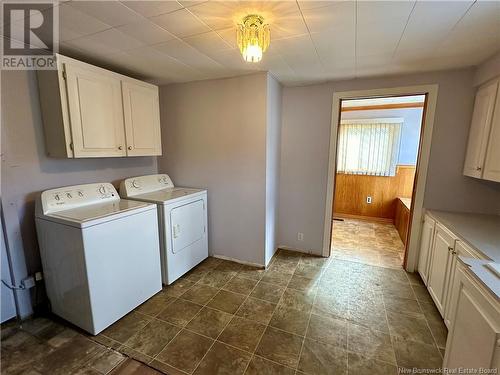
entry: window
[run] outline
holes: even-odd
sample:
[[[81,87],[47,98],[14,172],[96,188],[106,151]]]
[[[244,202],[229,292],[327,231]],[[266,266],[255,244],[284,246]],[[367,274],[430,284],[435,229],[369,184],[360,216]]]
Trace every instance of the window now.
[[[396,165],[399,157],[399,153],[401,134],[401,129],[403,122],[403,118],[377,118],[373,119],[342,120],[339,128],[337,162],[337,173],[384,176],[394,176],[396,171]]]

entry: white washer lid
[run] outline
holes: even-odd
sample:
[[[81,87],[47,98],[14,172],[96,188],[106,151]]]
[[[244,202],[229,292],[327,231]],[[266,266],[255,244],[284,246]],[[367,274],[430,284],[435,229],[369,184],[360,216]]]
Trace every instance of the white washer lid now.
[[[54,212],[55,213],[37,215],[37,217],[51,221],[80,228],[83,228],[122,218],[130,215],[149,210],[156,209],[154,205],[142,202],[121,199],[116,201],[102,203],[98,203],[80,207]]]
[[[206,193],[206,190],[202,189],[185,188],[181,187],[177,187],[175,188],[163,189],[142,194],[135,195],[130,199],[137,199],[143,201],[152,202],[162,204],[167,204],[171,203],[175,200],[180,200],[186,198],[190,198],[196,195],[200,195]]]

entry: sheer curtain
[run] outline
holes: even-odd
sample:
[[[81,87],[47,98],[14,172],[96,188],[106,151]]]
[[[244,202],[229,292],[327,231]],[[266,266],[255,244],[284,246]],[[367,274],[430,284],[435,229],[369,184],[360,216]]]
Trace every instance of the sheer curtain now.
[[[338,173],[383,176],[394,176],[399,155],[401,135],[401,130],[404,120],[401,118],[372,118],[374,119],[342,120],[340,125],[338,138],[337,169]]]

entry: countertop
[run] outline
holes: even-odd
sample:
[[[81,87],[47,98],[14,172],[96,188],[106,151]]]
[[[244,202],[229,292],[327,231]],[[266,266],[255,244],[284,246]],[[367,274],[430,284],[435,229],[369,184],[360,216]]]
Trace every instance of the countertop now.
[[[411,210],[411,198],[399,197],[398,198],[408,210]]]
[[[495,295],[497,299],[500,299],[500,278],[494,273],[492,271],[485,267],[485,264],[492,262],[487,260],[476,259],[459,256],[460,261],[466,265],[474,276],[489,290]]]
[[[427,210],[427,213],[446,227],[462,240],[487,259],[476,259],[458,256],[460,260],[469,267],[470,273],[478,279],[498,299],[500,299],[500,279],[484,265],[491,262],[500,263],[500,216],[479,214],[450,212],[433,210]]]
[[[462,240],[486,258],[488,258],[500,264],[500,216],[479,214],[450,212],[434,210],[427,210],[428,214],[441,223],[449,229]]]

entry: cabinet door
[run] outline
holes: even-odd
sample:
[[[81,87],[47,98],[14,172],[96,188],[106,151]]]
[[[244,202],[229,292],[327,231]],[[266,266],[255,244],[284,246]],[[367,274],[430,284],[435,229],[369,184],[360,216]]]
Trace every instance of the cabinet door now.
[[[488,144],[487,148],[483,174],[483,178],[489,180],[500,182],[500,95],[497,93],[497,97],[493,117]]]
[[[444,368],[462,368],[485,369],[492,368],[498,364],[500,354],[498,349],[500,336],[500,312],[499,303],[492,298],[479,284],[468,275],[463,265],[459,263],[458,274],[458,298],[455,312],[447,342],[444,361]]]
[[[437,223],[436,226],[431,253],[432,254],[428,279],[428,290],[432,297],[441,315],[444,316],[444,308],[446,300],[446,294],[448,287],[451,263],[452,253],[454,250],[454,245],[455,239],[454,235],[445,228],[441,224]]]
[[[430,259],[431,252],[431,248],[433,241],[434,231],[435,225],[435,221],[427,215],[425,215],[423,228],[422,229],[418,267],[418,271],[425,285],[429,284],[428,283],[428,274]]]
[[[467,151],[464,168],[464,175],[481,178],[484,165],[486,152],[494,108],[498,85],[496,81],[479,89],[476,95],[471,125],[469,133],[469,137]]]
[[[447,327],[450,327],[451,322],[455,311],[454,306],[456,306],[457,301],[458,297],[458,273],[457,269],[459,264],[457,258],[459,256],[477,259],[481,257],[475,251],[462,241],[458,240],[455,243],[454,251],[452,251],[452,255],[450,269],[450,280],[447,295],[447,300],[445,305],[445,309],[444,320]]]
[[[124,109],[127,149],[127,156],[138,156],[161,155],[161,140],[159,110],[159,104],[158,87],[151,85],[122,81],[122,90]]]
[[[120,79],[111,73],[100,69],[82,64],[66,64],[65,68],[73,147],[74,157],[93,157],[126,156],[121,92]]]

